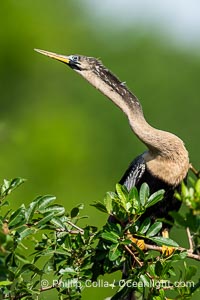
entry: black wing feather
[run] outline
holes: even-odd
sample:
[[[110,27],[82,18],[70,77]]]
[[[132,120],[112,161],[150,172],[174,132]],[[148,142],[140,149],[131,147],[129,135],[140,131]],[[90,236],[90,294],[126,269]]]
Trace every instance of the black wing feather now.
[[[144,159],[142,155],[140,155],[135,159],[133,160],[128,168],[119,182],[120,184],[125,185],[129,192],[132,187],[137,186],[138,183],[144,174],[146,167]]]

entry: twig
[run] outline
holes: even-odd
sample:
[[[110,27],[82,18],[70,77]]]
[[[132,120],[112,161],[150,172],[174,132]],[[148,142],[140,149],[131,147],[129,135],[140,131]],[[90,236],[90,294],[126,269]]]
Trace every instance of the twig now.
[[[78,230],[81,234],[84,234],[84,230],[79,227],[70,221],[68,219],[67,223]]]
[[[48,286],[46,287],[40,288],[40,292],[43,292],[59,287],[55,285],[50,285],[52,286]]]
[[[190,247],[188,251],[190,251],[192,254],[194,251],[194,247],[192,238],[191,233],[189,227],[187,227],[186,230],[188,238],[189,244]]]
[[[141,268],[143,266],[143,262],[142,264],[135,255],[127,245],[124,245],[125,249],[130,253],[133,258],[138,264]],[[154,279],[153,278],[147,271],[146,274],[150,279]]]
[[[195,254],[191,253],[190,248],[189,250],[185,248],[180,247],[176,247],[173,249],[178,250],[182,252],[185,252],[183,251],[187,252],[187,257],[195,260],[200,261],[200,255]],[[145,243],[146,249],[158,251],[162,253],[162,247],[154,245],[146,244]]]
[[[130,253],[133,258],[138,264],[141,268],[143,264],[139,261],[135,255],[127,245],[124,245],[125,249]]]
[[[197,171],[196,167],[195,169],[194,167],[191,163],[189,167],[191,170],[199,180],[200,177],[200,171]]]

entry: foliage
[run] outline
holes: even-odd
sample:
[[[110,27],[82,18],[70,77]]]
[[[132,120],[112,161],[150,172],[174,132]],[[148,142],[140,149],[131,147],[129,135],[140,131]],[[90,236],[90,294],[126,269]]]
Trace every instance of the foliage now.
[[[162,190],[150,195],[148,185],[144,182],[139,191],[134,187],[129,193],[124,186],[116,184],[116,192],[107,193],[103,203],[97,202],[93,204],[98,210],[114,218],[117,222],[108,222],[99,230],[91,225],[80,228],[77,224],[84,216],[80,217],[80,212],[83,208],[82,204],[73,208],[70,213],[66,213],[64,207],[54,203],[55,197],[50,195],[39,196],[26,207],[23,203],[17,210],[11,210],[7,197],[12,191],[23,183],[25,179],[17,178],[9,181],[5,179],[1,186],[0,193],[0,299],[41,299],[43,294],[47,291],[53,289],[57,291],[58,299],[81,299],[83,289],[87,287],[89,283],[95,282],[100,274],[113,273],[118,270],[123,271],[124,278],[109,284],[119,289],[111,299],[125,299],[128,294],[134,290],[140,298],[145,299],[163,300],[170,297],[171,292],[173,299],[190,299],[191,295],[198,290],[200,283],[193,280],[197,270],[191,263],[186,261],[189,252],[185,249],[181,249],[175,241],[159,236],[162,226],[162,222],[158,220],[152,225],[149,217],[140,223],[140,218],[147,208],[153,205],[162,199],[164,191]],[[176,223],[190,231],[193,244],[193,258],[199,258],[200,220],[198,210],[200,199],[200,179],[188,189],[183,183],[181,194],[176,195],[190,208],[185,214],[173,213]],[[154,244],[177,248],[169,257],[164,252],[159,254],[151,249],[152,241]],[[145,239],[146,246],[150,245],[145,251],[141,251],[138,241]],[[177,271],[179,262],[183,262],[184,270]],[[159,250],[160,246],[152,246],[153,250]]]

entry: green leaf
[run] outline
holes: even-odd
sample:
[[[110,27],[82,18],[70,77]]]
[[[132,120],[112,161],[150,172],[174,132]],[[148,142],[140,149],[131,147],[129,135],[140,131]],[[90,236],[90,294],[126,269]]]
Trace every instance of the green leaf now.
[[[120,244],[113,244],[115,245],[111,245],[109,252],[109,259],[110,261],[114,261],[121,255],[121,251],[118,249],[119,245]]]
[[[15,189],[20,186],[20,185],[26,181],[26,179],[20,178],[15,178],[11,180],[6,180],[5,178],[1,187],[1,196],[3,197],[9,194]]]
[[[164,245],[172,247],[179,247],[179,246],[176,242],[169,238],[159,237],[153,237],[149,238],[149,239],[160,245]]]
[[[52,212],[50,213],[49,213],[43,218],[38,222],[37,226],[38,228],[50,221],[54,216],[54,213]]]
[[[158,260],[155,265],[155,273],[157,276],[161,276],[162,275],[163,267],[160,261]]]
[[[13,227],[17,225],[19,226],[20,225],[23,223],[24,223],[25,219],[25,208],[23,204],[21,207],[16,210],[16,211],[12,213],[9,221],[9,228]]]
[[[176,253],[172,256],[171,260],[174,262],[182,260],[186,258],[187,256],[187,251],[183,251],[185,252]]]
[[[65,224],[62,223],[60,219],[61,218],[55,217],[51,219],[50,222],[50,223],[54,225],[58,228],[66,229],[66,228]]]
[[[111,214],[113,209],[112,206],[112,200],[113,202],[111,195],[108,193],[107,193],[104,199],[104,203],[106,207],[106,209],[109,215],[110,214]]]
[[[146,234],[147,237],[151,237],[154,236],[161,230],[162,226],[162,222],[155,222],[149,229]]]
[[[181,201],[182,199],[181,195],[180,194],[180,193],[176,192],[178,191],[175,191],[174,196],[175,198]]]
[[[182,182],[181,187],[181,192],[183,196],[183,197],[187,197],[188,195],[188,189],[184,182]]]
[[[72,209],[70,213],[72,219],[73,218],[74,218],[78,216],[81,209],[82,210],[84,208],[84,204],[80,204],[78,205]]]
[[[56,200],[56,197],[51,195],[44,195],[46,196],[41,196],[40,200],[38,202],[38,207],[39,211],[42,210],[48,206],[50,205],[48,204],[50,204]]]
[[[143,282],[144,286],[148,286],[146,287],[150,286],[150,278],[145,274],[146,275],[141,274],[140,276],[140,280]]]
[[[30,270],[31,271],[37,274],[42,275],[43,273],[43,271],[39,269],[39,268],[32,264],[26,264],[24,265],[23,265],[19,273],[20,274],[24,273],[25,272]]]
[[[4,244],[6,242],[7,236],[7,235],[0,231],[0,245]]]
[[[55,216],[60,216],[64,214],[65,212],[65,208],[63,206],[56,204],[55,205],[51,205],[42,209],[40,209],[40,213],[44,213],[42,214],[46,213],[53,212]]]
[[[95,203],[89,205],[96,207],[99,211],[106,213],[108,213],[106,207],[103,203],[99,202],[95,202]]]
[[[26,179],[22,178],[15,178],[11,180],[10,185],[10,190],[13,190],[18,187],[26,181]]]
[[[0,207],[7,206],[9,206],[10,205],[8,201],[7,200],[3,202],[2,203],[0,198]]]
[[[31,221],[36,209],[37,209],[37,205],[38,205],[37,201],[33,201],[29,206],[25,212],[25,214],[26,222],[29,223]]]
[[[183,216],[179,213],[175,211],[171,211],[170,213],[169,211],[169,215],[171,215],[176,222],[180,225],[184,227],[187,227],[187,223]]]
[[[113,232],[103,232],[101,236],[103,239],[110,241],[114,243],[118,243],[119,236]]]
[[[140,188],[139,195],[141,206],[144,206],[147,201],[147,200],[149,196],[150,191],[149,188],[148,184],[144,182],[141,186]]]
[[[196,275],[197,271],[197,267],[193,265],[189,265],[191,266],[187,266],[186,269],[185,281],[188,281],[192,279],[192,277]]]
[[[5,179],[4,178],[3,183],[1,186],[1,194],[3,197],[5,193],[6,195],[6,191],[8,191],[10,186],[10,181]]]
[[[168,274],[170,274],[170,276],[176,276],[177,274],[173,267],[168,270]]]
[[[198,195],[200,195],[200,180],[199,178],[196,182],[195,187],[195,189]]]
[[[84,208],[84,203],[81,203],[76,206],[80,209],[78,210],[83,210]]]
[[[16,257],[14,253],[9,253],[6,259],[6,265],[9,261],[9,265],[15,268],[15,267],[19,266],[17,265],[18,261],[17,262]]]
[[[23,226],[19,228],[18,229],[17,231],[20,237],[21,238],[17,238],[21,240],[23,239],[29,235],[34,233],[35,230],[27,227],[28,226]]]
[[[131,189],[129,193],[129,200],[133,199],[137,199],[135,200],[139,201],[139,196],[137,188],[135,186],[132,188]]]
[[[125,204],[127,201],[128,196],[128,192],[125,186],[122,185],[118,183],[116,185],[116,190],[119,197],[121,201]]]
[[[150,226],[151,225],[151,221],[150,218],[146,218],[141,225],[139,229],[139,233],[142,234],[146,233],[146,232]]]
[[[8,280],[9,281],[0,281],[0,286],[7,286],[12,284],[14,282],[12,282]]]
[[[131,245],[132,243],[131,239],[127,239],[123,240],[120,244],[127,245]]]
[[[66,274],[76,275],[77,273],[74,268],[70,267],[66,267],[66,268],[63,269],[63,268],[59,270],[59,274],[61,274],[62,275],[68,273]]]
[[[165,290],[160,288],[158,292],[159,294],[159,296],[153,296],[152,300],[165,300],[169,299],[169,300],[171,299],[167,298],[166,299]],[[161,285],[163,283],[164,286],[165,282],[164,280],[162,283],[161,281]],[[158,288],[157,289],[158,291]]]
[[[154,193],[148,198],[146,206],[147,208],[154,205],[158,202],[162,200],[164,195],[165,190],[164,192],[164,190],[160,190]]]
[[[78,207],[74,207],[71,211],[70,213],[71,217],[72,218],[76,218],[74,217],[78,216],[79,212],[79,208]]]

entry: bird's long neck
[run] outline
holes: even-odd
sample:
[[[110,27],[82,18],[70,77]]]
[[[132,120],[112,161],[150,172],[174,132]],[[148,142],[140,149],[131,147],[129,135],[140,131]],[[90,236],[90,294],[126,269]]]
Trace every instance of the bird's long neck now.
[[[132,129],[138,138],[145,144],[146,144],[150,151],[156,151],[162,153],[163,156],[168,154],[169,150],[167,146],[171,146],[166,144],[168,139],[174,138],[180,140],[179,138],[172,134],[164,131],[159,130],[155,128],[148,124],[144,117],[141,105],[139,101],[136,96],[131,93],[126,86],[122,83],[111,73],[106,69],[98,70],[98,75],[93,72],[87,72],[83,71],[79,73],[89,82],[102,93],[106,96],[126,114],[129,120],[130,125]]]
[[[148,167],[154,175],[167,182],[172,185],[177,185],[180,181],[184,179],[188,171],[189,163],[188,153],[181,139],[171,133],[157,129],[148,124],[144,117],[141,105],[136,97],[128,90],[126,86],[122,83],[111,73],[108,70],[99,68],[97,72],[86,72],[84,75],[84,71],[81,72],[83,77],[106,96],[124,112],[128,117],[131,128],[138,138],[148,147],[149,151],[143,155]]]

